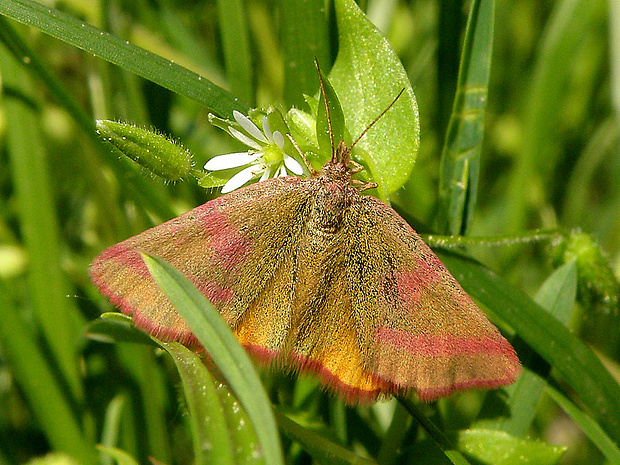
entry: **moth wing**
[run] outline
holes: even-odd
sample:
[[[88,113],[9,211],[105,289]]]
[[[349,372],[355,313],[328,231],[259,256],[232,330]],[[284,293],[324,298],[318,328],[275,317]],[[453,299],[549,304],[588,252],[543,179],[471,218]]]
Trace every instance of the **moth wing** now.
[[[230,326],[235,330],[251,302],[257,300],[274,276],[285,273],[288,265],[285,259],[295,247],[296,230],[301,227],[308,196],[299,178],[289,177],[269,180],[246,187],[206,203],[178,217],[126,240],[108,249],[95,259],[90,268],[91,278],[105,296],[125,313],[133,316],[135,323],[158,337],[191,345],[197,342],[186,324],[153,280],[138,252],[145,252],[159,256],[181,271],[218,309]],[[286,299],[270,299],[273,324],[285,328],[290,306]],[[262,341],[254,335],[249,339],[258,344],[266,344],[273,331],[260,325],[263,321],[250,320],[248,324],[252,331],[261,331]]]
[[[366,196],[350,213],[349,225],[356,239],[351,246],[349,257],[369,256],[373,259],[365,262],[350,260],[347,269],[357,334],[366,368],[375,377],[394,386],[396,390],[415,389],[421,399],[428,401],[462,390],[473,388],[491,388],[512,383],[520,372],[520,364],[514,350],[471,299],[431,250],[411,227],[392,209],[379,200]]]

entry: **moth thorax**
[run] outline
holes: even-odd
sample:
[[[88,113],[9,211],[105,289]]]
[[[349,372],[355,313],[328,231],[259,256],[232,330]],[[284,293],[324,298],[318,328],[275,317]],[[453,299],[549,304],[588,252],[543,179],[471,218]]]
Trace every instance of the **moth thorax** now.
[[[343,215],[351,203],[351,196],[356,194],[352,188],[346,184],[341,182],[330,180],[319,182],[319,188],[314,198],[314,204],[310,216],[310,222],[318,229],[326,233],[334,233],[339,229],[342,222]]]

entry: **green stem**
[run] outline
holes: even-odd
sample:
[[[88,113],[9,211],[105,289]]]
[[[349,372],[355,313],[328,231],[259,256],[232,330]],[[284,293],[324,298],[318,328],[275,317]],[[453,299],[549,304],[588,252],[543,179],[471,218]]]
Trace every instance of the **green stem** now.
[[[455,446],[441,431],[434,423],[430,421],[412,401],[408,398],[399,396],[397,399],[402,406],[417,420],[431,438],[450,460],[455,465],[465,465],[469,463],[461,453],[457,451]]]
[[[454,248],[464,246],[500,246],[522,244],[544,241],[557,240],[566,236],[561,230],[534,230],[516,235],[501,235],[481,237],[467,236],[448,236],[432,234],[423,236],[424,241],[431,247]]]

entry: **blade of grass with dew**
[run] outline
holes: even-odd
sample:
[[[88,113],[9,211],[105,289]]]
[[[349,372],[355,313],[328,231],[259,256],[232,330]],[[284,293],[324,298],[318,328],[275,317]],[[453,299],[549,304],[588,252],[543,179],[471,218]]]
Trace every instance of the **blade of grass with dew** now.
[[[235,410],[229,405],[223,404],[218,394],[218,383],[209,372],[197,355],[178,343],[161,343],[162,346],[172,357],[180,375],[186,404],[190,415],[189,420],[193,437],[194,451],[194,464],[227,465],[243,462],[245,457],[239,457],[236,451],[246,449],[248,441],[256,445],[256,434],[252,427],[245,424],[243,429],[245,433],[250,428],[252,434],[246,435],[238,443],[237,427],[243,424],[246,416],[245,411],[239,408]],[[256,463],[265,463],[257,459]]]
[[[441,163],[439,193],[439,209],[437,217],[437,230],[454,235],[463,235],[470,224],[477,197],[481,153],[493,46],[494,12],[494,0],[475,0],[472,5],[467,26],[453,107],[441,156]]]
[[[518,412],[518,415],[505,415],[495,418],[494,414],[498,409],[494,397],[488,395],[478,417],[483,419],[475,424],[476,428],[500,429],[516,437],[525,437],[528,433],[535,416],[538,405],[547,385],[546,378],[551,370],[549,364],[543,360],[529,347],[519,340],[513,340],[514,345],[524,366],[524,370],[515,383],[503,389],[509,398],[505,403],[509,408],[511,412]],[[576,299],[577,283],[577,270],[575,262],[571,261],[557,269],[542,285],[534,300],[551,315],[567,326]],[[486,418],[494,418],[493,420],[483,420]]]
[[[19,22],[32,26],[49,35],[132,72],[181,95],[185,96],[202,104],[211,112],[221,117],[231,117],[233,109],[247,113],[248,106],[239,99],[201,76],[166,59],[145,50],[95,27],[80,21],[70,15],[30,0],[0,0],[0,13]]]
[[[284,99],[288,107],[295,106],[299,108],[305,108],[306,104],[303,94],[314,95],[318,88],[318,82],[314,59],[327,70],[330,63],[328,26],[324,0],[279,0],[281,18],[279,28],[283,50],[284,68],[285,77],[284,82]]]
[[[526,463],[530,463],[538,465],[556,465],[564,454],[565,448],[546,444],[536,440],[523,439],[514,437],[503,431],[491,430],[469,429],[459,432],[457,441],[460,450],[477,463],[499,465],[516,465]]]
[[[90,325],[87,334],[93,339],[105,342],[129,342],[158,347],[168,352],[177,367],[182,382],[186,405],[190,413],[189,420],[192,432],[196,463],[217,463],[222,464],[243,462],[247,460],[262,463],[256,449],[257,441],[256,432],[250,428],[246,411],[239,407],[237,400],[227,387],[211,375],[200,358],[183,346],[176,343],[166,343],[148,335],[135,327],[130,317],[117,313],[105,314]],[[116,444],[106,444],[112,447]]]
[[[521,338],[550,364],[577,393],[592,416],[613,440],[620,442],[620,387],[593,352],[563,325],[534,302],[523,292],[505,282],[483,266],[478,263],[453,254],[438,251],[439,258],[468,293],[487,307],[512,327]]]
[[[29,77],[20,64],[15,61],[5,48],[0,48],[0,66],[4,90],[3,111],[7,126],[7,148],[10,161],[12,179],[18,206],[17,213],[25,247],[30,258],[28,266],[28,284],[31,308],[48,344],[50,356],[58,366],[64,382],[68,385],[74,401],[80,402],[84,394],[76,361],[76,340],[84,320],[72,301],[64,296],[70,293],[70,287],[61,269],[60,232],[54,204],[54,193],[52,189],[51,173],[43,144],[33,87]],[[6,93],[10,88],[11,94]]]
[[[255,95],[253,85],[253,68],[250,47],[250,40],[244,4],[241,0],[217,0],[218,20],[219,24],[227,78],[232,92],[250,105],[254,105]]]
[[[143,254],[143,258],[153,277],[180,314],[221,371],[257,429],[257,434],[266,462],[274,465],[283,464],[283,458],[279,438],[271,406],[260,380],[248,355],[239,343],[230,328],[223,320],[215,308],[210,304],[199,290],[177,270],[159,258]]]
[[[56,378],[53,368],[48,364],[48,358],[37,345],[36,338],[8,297],[4,282],[0,280],[0,341],[4,361],[10,368],[16,382],[23,393],[43,433],[53,448],[69,454],[81,463],[95,465],[98,461],[94,445],[88,441],[80,426],[80,421],[72,407],[71,403],[62,387],[63,383]]]

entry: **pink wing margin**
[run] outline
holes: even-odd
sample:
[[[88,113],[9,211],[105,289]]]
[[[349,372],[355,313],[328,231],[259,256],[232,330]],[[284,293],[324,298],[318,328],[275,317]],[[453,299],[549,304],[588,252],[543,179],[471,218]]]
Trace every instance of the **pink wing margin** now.
[[[513,348],[466,293],[437,257],[418,235],[393,209],[376,199],[364,197],[366,216],[371,219],[359,222],[371,230],[362,232],[366,237],[381,237],[383,243],[359,243],[361,247],[369,246],[384,256],[376,261],[389,265],[371,270],[369,278],[378,289],[373,303],[379,310],[371,328],[358,329],[369,341],[370,350],[367,359],[368,368],[377,378],[404,389],[413,388],[422,400],[431,401],[454,392],[477,388],[494,388],[513,383],[520,373],[521,365]],[[366,313],[364,298],[357,300],[358,313]]]

